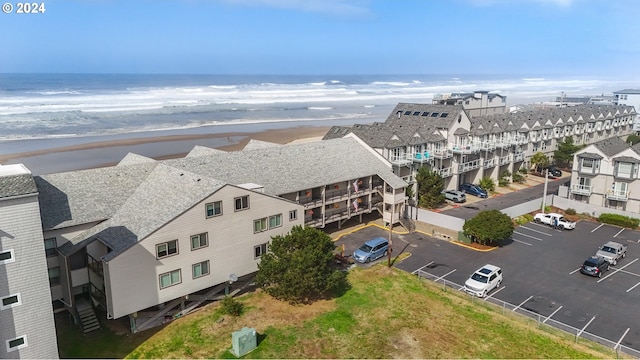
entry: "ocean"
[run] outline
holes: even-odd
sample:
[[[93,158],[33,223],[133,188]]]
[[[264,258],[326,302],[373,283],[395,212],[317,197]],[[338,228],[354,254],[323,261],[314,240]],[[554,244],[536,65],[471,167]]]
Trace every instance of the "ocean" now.
[[[503,76],[487,75],[142,75],[120,74],[0,74],[0,155],[96,141],[176,134],[192,134],[243,131],[249,132],[302,125],[346,125],[384,121],[398,102],[430,103],[435,94],[481,90],[507,95],[507,105],[524,104],[553,100],[563,92],[568,95],[606,95],[618,90],[639,86],[635,80],[597,78],[593,77],[549,78],[507,75]]]

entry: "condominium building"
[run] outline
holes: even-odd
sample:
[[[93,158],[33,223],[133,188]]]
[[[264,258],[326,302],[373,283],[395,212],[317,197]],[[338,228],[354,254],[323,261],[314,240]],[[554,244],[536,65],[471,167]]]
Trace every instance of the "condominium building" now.
[[[633,107],[621,105],[581,105],[570,107],[499,114],[488,116],[471,116],[462,105],[439,105],[399,103],[384,123],[377,123],[347,127],[333,127],[323,139],[330,139],[352,134],[366,143],[391,162],[394,173],[409,182],[413,181],[419,167],[427,166],[436,171],[444,178],[446,189],[457,189],[461,183],[477,183],[485,176],[497,181],[504,172],[512,173],[522,168],[529,169],[531,157],[538,152],[542,152],[551,159],[560,142],[571,136],[576,144],[590,144],[606,138],[626,136],[632,133],[632,124],[636,113]]]
[[[625,90],[615,91],[614,94],[614,104],[632,106],[636,109],[636,113],[637,113],[640,108],[640,89],[623,89]],[[640,115],[636,114],[636,116],[634,123],[633,130],[637,132],[640,131]]]
[[[256,272],[262,254],[267,251],[271,237],[285,234],[297,225],[320,227],[336,222],[339,226],[349,219],[361,220],[364,213],[380,213],[386,223],[398,223],[404,211],[406,182],[394,175],[389,162],[355,137],[293,145],[280,145],[251,141],[243,151],[231,153],[197,146],[184,158],[160,161],[129,153],[117,166],[36,176],[33,199],[39,200],[39,217],[35,206],[31,216],[42,221],[38,244],[43,248],[40,260],[48,264],[50,279],[49,312],[52,300],[57,311],[68,311],[81,321],[80,310],[86,306],[100,308],[109,320],[128,317],[133,332],[145,327],[149,320],[141,315],[157,310],[163,312],[170,308],[189,309],[203,291],[227,282],[231,274],[240,277]],[[87,324],[85,331],[94,329]],[[9,213],[5,219],[13,220]]]
[[[47,270],[46,252],[50,251],[45,248],[39,211],[38,190],[30,171],[22,165],[0,166],[0,358],[49,359],[58,358],[57,340],[52,308],[49,281],[58,275]]]
[[[640,164],[640,144],[632,146],[626,143],[620,138],[614,137],[594,143],[577,152],[574,157],[569,195],[571,199],[589,204],[631,212],[640,213],[640,178],[638,177]]]
[[[432,104],[447,105],[461,105],[469,116],[482,116],[500,114],[504,113],[506,110],[506,96],[495,93],[490,93],[487,91],[476,91],[472,93],[456,93],[436,94],[432,100]]]

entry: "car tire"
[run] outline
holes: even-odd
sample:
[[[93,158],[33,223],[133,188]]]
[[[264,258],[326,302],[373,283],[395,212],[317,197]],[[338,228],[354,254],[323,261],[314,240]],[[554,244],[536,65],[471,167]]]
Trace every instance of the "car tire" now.
[[[622,258],[625,258],[626,256],[626,252],[623,252],[622,254]]]
[[[486,297],[487,293],[487,292],[488,291],[484,290],[481,295],[482,298]]]
[[[388,255],[388,251],[386,249],[382,257],[384,257]]]
[[[598,273],[597,277],[600,278],[602,277],[602,272],[598,272]]]
[[[558,225],[558,227],[560,230],[564,230],[564,225]]]
[[[541,220],[537,218],[533,220],[535,221],[533,222],[540,224],[541,222]]]
[[[365,263],[369,263],[371,261],[370,257],[368,257],[365,259]]]
[[[499,288],[501,284],[501,281],[498,281],[496,285],[496,288]]]
[[[615,258],[610,265],[616,266],[615,265],[617,264],[617,260]]]

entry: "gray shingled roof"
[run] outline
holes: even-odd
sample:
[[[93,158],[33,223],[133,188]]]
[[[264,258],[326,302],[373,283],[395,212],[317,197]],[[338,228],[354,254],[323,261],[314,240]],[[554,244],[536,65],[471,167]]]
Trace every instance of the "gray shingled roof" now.
[[[263,149],[266,148],[282,146],[281,144],[251,139],[245,146],[243,150]]]
[[[131,195],[139,185],[157,165],[157,162],[145,162],[135,164],[51,174],[34,177],[39,194],[40,210],[43,229],[48,230],[109,219]]]
[[[216,154],[202,157],[164,160],[164,164],[219,179],[232,184],[253,183],[263,185],[266,194],[279,195],[308,189],[329,184],[376,174],[393,187],[398,189],[407,185],[405,181],[393,174],[389,164],[360,144],[357,140],[348,137],[344,138],[267,148]]]
[[[204,156],[216,153],[224,152],[223,150],[215,149],[199,145],[197,145],[185,156],[190,157]]]
[[[123,165],[127,165],[143,163],[151,163],[157,161],[153,159],[148,157],[133,153],[129,152],[117,165],[119,166]]]
[[[32,174],[19,174],[17,175],[0,176],[0,199],[3,198],[32,194],[36,194],[38,191],[34,180]]]
[[[580,158],[595,159],[602,159],[604,158],[600,155],[595,153],[585,152],[584,153],[580,153],[579,156]]]
[[[614,157],[612,160],[620,162],[635,163],[640,163],[640,159],[635,158],[627,156],[621,156],[619,157]]]
[[[227,184],[223,182],[162,164],[158,164],[144,179],[116,212],[107,220],[78,235],[69,242],[74,245],[60,250],[64,253],[70,254],[77,248],[84,246],[83,242],[89,242],[98,239],[109,247],[112,251],[103,257],[107,261],[114,258],[133,245],[221,188]]]
[[[630,147],[628,144],[618,137],[613,137],[591,144],[600,150],[609,157],[611,157]]]

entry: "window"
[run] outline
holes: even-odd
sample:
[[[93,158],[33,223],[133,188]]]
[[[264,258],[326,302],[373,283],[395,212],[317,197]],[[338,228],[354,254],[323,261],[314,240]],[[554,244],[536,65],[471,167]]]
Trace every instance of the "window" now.
[[[279,215],[274,215],[269,217],[269,229],[274,228],[282,226],[282,214],[277,214]]]
[[[292,221],[297,220],[297,210],[293,210],[289,212],[289,220]]]
[[[53,267],[48,269],[48,274],[49,276],[50,286],[60,285],[60,267]]]
[[[47,257],[57,256],[57,249],[56,251],[57,245],[56,239],[55,237],[53,238],[46,239],[44,240],[45,246],[45,252]]]
[[[248,209],[249,207],[249,196],[247,195],[245,196],[235,198],[235,211],[239,211]]]
[[[408,110],[404,112],[404,115],[411,115],[411,111]]]
[[[206,210],[206,217],[208,218],[216,216],[222,215],[222,201],[216,201],[216,202],[205,204]]]
[[[439,115],[439,113],[437,112],[433,112],[431,115],[431,117],[438,117]]]
[[[267,226],[267,218],[264,218],[260,219],[254,220],[254,233],[265,231],[268,229]]]
[[[268,245],[269,244],[265,243],[254,247],[255,259],[261,258],[260,257],[264,254],[266,254]]]
[[[0,264],[4,264],[14,262],[15,260],[14,254],[14,250],[12,249],[11,249],[1,252],[0,253]]]
[[[449,116],[448,115],[448,113],[441,113],[440,116],[442,118]]]
[[[160,275],[160,289],[162,289],[181,283],[181,271],[182,270],[179,269],[166,273]]]
[[[420,111],[416,111],[412,114],[415,116],[416,116],[420,115]]]
[[[622,178],[631,178],[632,176],[633,165],[634,164],[630,163],[619,162],[617,167],[617,171],[616,176]]]
[[[159,259],[162,258],[177,254],[178,252],[178,247],[177,240],[174,240],[156,245],[157,258]]]
[[[422,116],[426,116],[424,117],[429,116],[430,112],[424,112],[423,111]]]
[[[21,305],[21,297],[19,293],[18,294],[14,294],[9,296],[4,297],[0,299],[0,310],[2,310],[10,308]]]
[[[204,247],[208,246],[208,237],[207,233],[200,233],[202,234],[192,235],[191,238],[191,250],[195,250]]]
[[[6,340],[6,344],[7,352],[10,352],[18,350],[24,348],[28,346],[27,341],[26,335],[24,335],[19,337],[11,339]]]
[[[193,265],[192,267],[192,271],[193,279],[195,279],[209,274],[209,262],[208,260]]]

